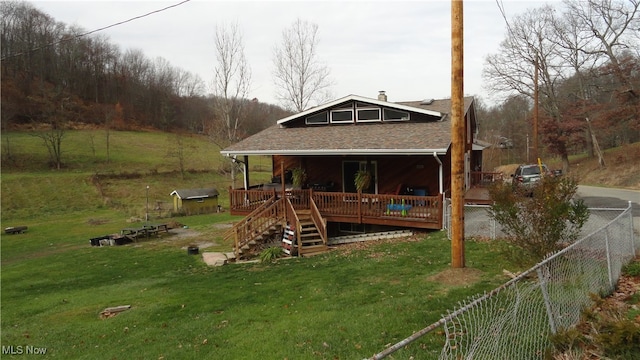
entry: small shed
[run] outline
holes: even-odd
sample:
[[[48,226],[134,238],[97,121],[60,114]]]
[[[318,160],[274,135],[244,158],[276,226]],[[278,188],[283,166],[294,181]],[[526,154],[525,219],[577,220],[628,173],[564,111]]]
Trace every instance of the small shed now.
[[[173,211],[177,213],[183,213],[187,215],[191,215],[208,213],[212,213],[218,211],[218,197],[219,193],[217,189],[213,188],[201,188],[199,189],[179,189],[175,190],[170,194],[173,198]]]

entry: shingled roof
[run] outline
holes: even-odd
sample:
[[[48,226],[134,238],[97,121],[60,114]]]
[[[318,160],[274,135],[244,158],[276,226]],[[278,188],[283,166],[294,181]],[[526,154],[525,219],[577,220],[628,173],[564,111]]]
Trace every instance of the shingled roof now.
[[[198,189],[179,189],[175,190],[170,194],[171,196],[176,195],[181,199],[185,200],[187,199],[191,199],[208,198],[218,196],[219,192],[214,188],[202,188]]]
[[[224,149],[220,152],[225,156],[260,155],[359,155],[371,154],[384,155],[445,154],[451,142],[450,99],[393,103],[351,95],[326,104],[280,120],[277,124]],[[365,102],[389,108],[413,112],[434,119],[430,121],[408,121],[337,124],[318,126],[286,126],[310,114],[325,110],[349,101]],[[465,113],[468,112],[473,102],[473,97],[467,97],[465,101]]]

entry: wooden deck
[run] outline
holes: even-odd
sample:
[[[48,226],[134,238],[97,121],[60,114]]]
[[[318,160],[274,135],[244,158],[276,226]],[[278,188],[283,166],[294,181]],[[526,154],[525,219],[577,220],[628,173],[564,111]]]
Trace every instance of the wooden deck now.
[[[323,218],[330,222],[337,222],[363,224],[371,224],[428,229],[442,229],[442,196],[423,196],[351,193],[335,192],[321,192],[310,190],[292,190],[285,192],[285,196],[290,200],[296,210],[305,210],[315,206]],[[272,197],[282,197],[281,193],[274,191],[246,190],[237,190],[231,189],[230,194],[231,205],[230,212],[234,215],[248,215]]]

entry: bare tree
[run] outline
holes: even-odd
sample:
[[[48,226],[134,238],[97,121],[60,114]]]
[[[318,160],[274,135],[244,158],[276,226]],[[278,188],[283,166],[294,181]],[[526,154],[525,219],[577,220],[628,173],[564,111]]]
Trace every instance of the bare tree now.
[[[540,95],[540,105],[544,110],[549,120],[555,126],[548,126],[554,132],[547,135],[547,141],[551,145],[554,152],[561,157],[564,171],[568,171],[569,164],[564,131],[562,114],[560,110],[556,84],[567,76],[564,60],[558,54],[557,35],[554,30],[554,25],[557,21],[554,8],[548,5],[541,8],[529,10],[522,14],[515,17],[513,21],[507,24],[508,28],[507,38],[501,43],[498,53],[489,55],[486,59],[483,75],[492,91],[510,94],[517,93],[534,98],[536,86]],[[535,79],[539,79],[539,83],[535,84]],[[535,148],[534,154],[538,152]]]
[[[319,103],[326,101],[330,95],[328,91],[332,83],[328,67],[319,61],[317,52],[318,42],[318,25],[297,19],[291,26],[282,32],[282,42],[274,50],[274,77],[277,90],[277,95],[285,108],[300,112],[310,107],[312,101]]]
[[[48,124],[48,129],[46,130],[35,132],[33,136],[40,138],[43,142],[49,153],[50,164],[59,170],[62,168],[62,143],[66,133],[66,124],[71,114],[72,113],[65,108],[65,103],[69,103],[69,98],[62,98],[58,97],[56,102],[48,102],[44,107],[48,110],[43,114],[43,118]],[[58,101],[60,104],[60,109],[55,105]]]
[[[216,26],[215,43],[217,64],[215,68],[214,89],[214,115],[219,124],[210,135],[213,141],[218,143],[222,147],[239,141],[238,133],[242,120],[245,115],[248,94],[251,82],[251,73],[244,54],[243,37],[236,23],[225,26]],[[232,186],[235,187],[236,167],[236,162],[232,162],[231,170]]]
[[[638,27],[640,23],[638,16],[640,1],[634,0],[617,1],[613,0],[564,0],[569,10],[568,16],[576,19],[581,26],[582,34],[593,40],[590,47],[582,47],[578,50],[587,54],[604,55],[611,63],[614,73],[618,80],[633,97],[639,97],[632,83],[621,68],[619,57],[624,53],[620,50],[638,48],[638,43],[633,44],[633,33],[639,31]]]
[[[168,138],[168,142],[172,145],[167,150],[166,157],[177,161],[179,170],[181,175],[181,179],[184,180],[186,171],[186,163],[190,156],[195,151],[195,147],[189,143],[189,139],[182,134],[178,132]]]
[[[610,76],[617,81],[610,83],[615,88],[607,89],[617,95],[609,100],[616,102],[613,106],[617,109],[613,115],[622,129],[621,138],[628,142],[633,129],[638,130],[638,124],[640,117],[640,95],[637,84],[634,84],[632,67],[635,60],[628,61],[632,57],[630,49],[636,49],[640,48],[638,33],[640,33],[640,1],[634,0],[615,1],[611,0],[589,0],[585,1],[565,0],[565,4],[568,9],[566,18],[573,18],[578,25],[576,32],[589,42],[584,46],[575,48],[582,54],[596,58],[600,64],[606,64],[599,75]],[[593,100],[585,96],[584,100],[594,104]],[[593,129],[587,120],[588,130]],[[584,114],[587,119],[591,114]],[[601,156],[600,162],[604,163]]]

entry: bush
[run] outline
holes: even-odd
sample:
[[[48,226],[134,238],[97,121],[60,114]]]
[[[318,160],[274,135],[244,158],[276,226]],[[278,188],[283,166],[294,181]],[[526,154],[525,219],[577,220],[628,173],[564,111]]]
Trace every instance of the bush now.
[[[514,190],[509,183],[496,184],[489,189],[494,203],[491,207],[492,217],[503,226],[503,230],[514,244],[520,248],[527,255],[539,260],[548,255],[577,240],[582,227],[589,217],[589,211],[581,200],[577,201],[573,199],[577,189],[577,184],[573,179],[566,177],[557,178],[553,177],[544,177],[533,189],[532,197]]]
[[[598,332],[594,337],[595,341],[599,344],[603,351],[604,355],[614,358],[625,359],[638,358],[636,357],[640,352],[640,325],[629,319],[617,319],[607,319],[599,325]]]
[[[261,262],[274,261],[274,260],[283,256],[284,252],[283,248],[279,246],[273,246],[266,249],[261,252],[259,257]]]

